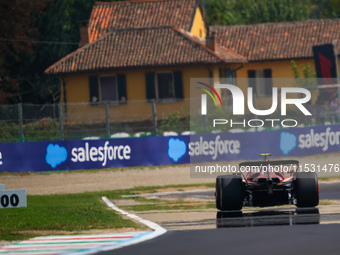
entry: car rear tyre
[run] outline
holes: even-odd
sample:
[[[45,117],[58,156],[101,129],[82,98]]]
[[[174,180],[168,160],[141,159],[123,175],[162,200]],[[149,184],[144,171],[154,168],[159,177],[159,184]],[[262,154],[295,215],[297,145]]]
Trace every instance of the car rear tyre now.
[[[215,193],[216,207],[219,210],[221,210],[221,195],[220,197],[221,190],[221,186],[222,182],[221,180],[223,176],[218,176],[216,179]]]
[[[296,203],[297,207],[314,207],[318,205],[319,203],[319,190],[318,183],[317,174],[312,172],[298,172],[296,175],[295,183],[296,187],[295,186],[296,192]]]
[[[216,205],[217,209],[222,210],[241,210],[243,205],[243,198],[242,177],[239,175],[226,175],[224,176],[218,176],[216,180]]]

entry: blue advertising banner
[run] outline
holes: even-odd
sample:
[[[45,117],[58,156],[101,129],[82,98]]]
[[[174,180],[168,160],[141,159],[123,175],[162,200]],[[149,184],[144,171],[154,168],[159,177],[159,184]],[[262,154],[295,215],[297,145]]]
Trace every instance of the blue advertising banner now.
[[[300,128],[283,129],[279,130],[258,132],[232,133],[210,134],[191,136],[188,147],[191,158],[191,163],[218,161],[247,160],[254,159],[259,159],[259,153],[271,153],[272,157],[301,156],[336,152],[340,152],[340,125],[332,125],[330,126],[323,126]]]
[[[336,152],[340,152],[340,125],[325,126],[285,129],[270,131],[234,133],[207,134],[187,136],[165,137],[161,136],[134,138],[87,140],[63,141],[33,142],[13,143],[0,143],[0,172],[24,172],[66,170],[111,168],[116,167],[163,165],[218,161],[259,159],[259,153],[270,152],[273,157],[300,156]]]
[[[94,169],[132,166],[163,165],[172,164],[179,161],[179,156],[176,149],[186,145],[190,137],[183,136],[178,145],[175,139],[171,139],[168,137],[151,137],[98,140],[53,141],[47,142],[0,143],[1,160],[0,167],[0,173],[5,171],[12,172],[44,171],[61,170]],[[181,154],[182,162],[189,162],[188,155],[184,158]]]

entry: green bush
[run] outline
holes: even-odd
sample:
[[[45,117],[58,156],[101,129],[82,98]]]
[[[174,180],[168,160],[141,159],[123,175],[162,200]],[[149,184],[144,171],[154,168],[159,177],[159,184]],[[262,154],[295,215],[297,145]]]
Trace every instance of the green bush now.
[[[20,136],[19,125],[15,123],[11,123],[3,122],[0,127],[0,142],[19,142],[20,140]]]
[[[56,140],[60,139],[59,126],[58,122],[56,120],[45,118],[35,122],[31,122],[23,125],[23,141],[37,141],[52,140]],[[18,123],[13,123],[3,122],[0,127],[0,142],[20,142],[20,129]]]

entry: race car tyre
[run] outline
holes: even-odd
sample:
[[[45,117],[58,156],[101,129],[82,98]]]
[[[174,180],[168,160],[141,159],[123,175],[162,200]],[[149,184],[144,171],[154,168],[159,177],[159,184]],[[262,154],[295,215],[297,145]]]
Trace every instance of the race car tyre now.
[[[317,174],[312,172],[299,172],[296,174],[295,183],[296,187],[295,187],[297,207],[314,207],[318,205],[319,203],[319,190],[318,183]]]
[[[221,180],[223,176],[218,176],[216,179],[215,193],[216,207],[219,210],[221,210],[221,200],[220,195],[222,182]]]
[[[239,175],[226,175],[220,177],[220,184],[221,182],[219,195],[220,207],[222,211],[229,210],[241,210],[243,205],[243,198],[242,177]],[[216,194],[216,199],[217,197],[217,192]]]

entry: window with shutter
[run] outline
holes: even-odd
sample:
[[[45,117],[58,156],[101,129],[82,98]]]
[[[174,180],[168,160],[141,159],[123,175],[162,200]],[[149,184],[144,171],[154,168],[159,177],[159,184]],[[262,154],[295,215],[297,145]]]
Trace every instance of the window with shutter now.
[[[183,88],[182,71],[168,71],[166,72],[150,72],[145,74],[146,80],[146,95],[148,100],[156,99],[157,101],[168,102],[166,101],[172,102],[178,99],[184,99]]]
[[[116,76],[103,76],[101,77],[100,78],[100,101],[102,102],[117,103],[118,101],[118,90],[117,85]]]
[[[126,83],[126,79],[124,74],[120,74],[116,76],[89,76],[89,81],[90,103],[93,105],[98,105],[96,104],[107,102],[111,104],[116,104],[128,101],[127,100]]]
[[[156,81],[157,99],[160,100],[174,99],[175,98],[174,81],[173,72],[159,72],[157,73],[156,74]]]

